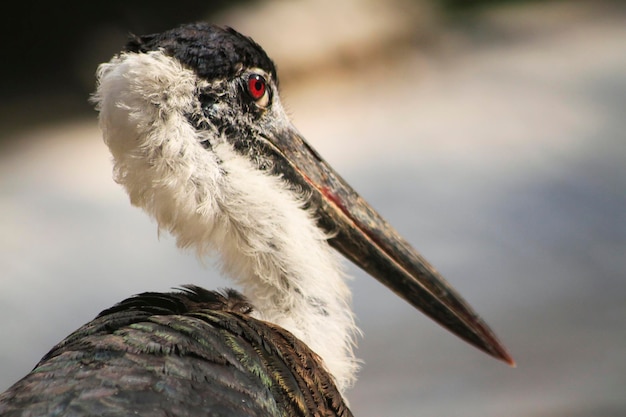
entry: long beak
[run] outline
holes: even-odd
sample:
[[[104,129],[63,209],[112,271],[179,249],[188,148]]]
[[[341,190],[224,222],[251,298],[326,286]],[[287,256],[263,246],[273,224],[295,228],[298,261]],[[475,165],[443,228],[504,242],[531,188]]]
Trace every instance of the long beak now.
[[[416,308],[459,337],[492,356],[514,366],[515,362],[487,325],[431,265],[407,242],[363,199],[340,177],[302,137],[293,127],[271,138],[266,138],[264,149],[275,162],[274,169],[280,172],[284,178],[296,186],[311,190],[311,202],[319,218],[319,225],[333,235],[330,241],[332,246],[357,265],[389,288]]]

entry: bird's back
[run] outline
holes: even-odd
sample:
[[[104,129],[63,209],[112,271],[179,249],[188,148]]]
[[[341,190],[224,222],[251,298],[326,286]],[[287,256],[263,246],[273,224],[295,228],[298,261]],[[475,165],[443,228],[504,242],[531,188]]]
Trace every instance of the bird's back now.
[[[250,316],[251,307],[243,297],[233,290],[222,294],[190,285],[179,292],[165,293],[146,293],[130,298],[103,312],[95,319],[76,331],[52,349],[37,365],[34,370],[0,396],[0,415],[5,416],[172,416],[351,416],[329,373],[324,370],[318,356],[290,333],[281,328]]]

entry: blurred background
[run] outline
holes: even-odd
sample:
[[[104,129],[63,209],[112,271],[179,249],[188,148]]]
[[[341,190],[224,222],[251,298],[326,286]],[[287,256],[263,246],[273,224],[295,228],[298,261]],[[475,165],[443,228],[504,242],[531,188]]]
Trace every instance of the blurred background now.
[[[283,97],[296,125],[322,155],[461,291],[510,349],[519,366],[513,370],[454,338],[350,264],[357,320],[364,333],[357,353],[364,362],[358,383],[347,393],[355,416],[626,417],[626,6],[617,1],[579,1],[345,0],[168,2],[116,0],[93,6],[88,2],[15,3],[16,12],[4,14],[0,98],[0,392],[28,372],[53,345],[102,310],[128,296],[143,291],[166,291],[185,282],[212,288],[228,286],[208,260],[201,262],[192,254],[179,251],[169,236],[158,237],[154,222],[130,204],[123,190],[112,181],[110,159],[97,127],[97,114],[87,100],[94,88],[95,68],[122,48],[129,33],[143,34],[165,30],[184,22],[203,20],[230,25],[259,41],[278,64]]]

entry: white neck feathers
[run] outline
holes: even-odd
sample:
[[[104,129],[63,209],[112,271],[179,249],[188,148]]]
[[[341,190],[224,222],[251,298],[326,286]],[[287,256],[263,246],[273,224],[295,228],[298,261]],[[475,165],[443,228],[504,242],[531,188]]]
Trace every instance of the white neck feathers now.
[[[125,187],[133,204],[142,208],[157,220],[159,227],[172,233],[181,247],[193,247],[201,254],[218,253],[225,273],[236,281],[255,307],[257,316],[287,329],[320,355],[342,391],[353,383],[358,365],[353,353],[354,339],[357,331],[350,306],[350,294],[337,256],[327,243],[327,236],[316,225],[312,214],[303,208],[303,197],[295,195],[281,179],[258,169],[243,156],[235,152],[227,141],[220,137],[213,138],[210,151],[199,144],[206,132],[200,134],[185,118],[197,106],[196,91],[200,82],[195,73],[158,51],[145,54],[124,54],[101,66],[98,73],[99,83],[96,95],[104,138],[114,158],[115,179]],[[276,99],[273,106],[281,106]]]

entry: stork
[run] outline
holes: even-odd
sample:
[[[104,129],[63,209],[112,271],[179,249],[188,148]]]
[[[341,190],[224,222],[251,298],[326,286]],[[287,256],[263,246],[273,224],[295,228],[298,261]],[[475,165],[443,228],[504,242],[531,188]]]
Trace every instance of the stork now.
[[[223,272],[238,284],[242,293],[234,290],[210,291],[190,284],[169,293],[149,292],[133,296],[106,310],[55,346],[29,373],[0,396],[0,416],[196,416],[351,416],[343,394],[354,383],[358,365],[353,349],[358,332],[351,308],[351,298],[336,250],[451,332],[492,356],[513,365],[512,358],[485,323],[430,264],[418,253],[320,157],[290,122],[280,102],[276,67],[260,46],[235,30],[196,22],[157,34],[131,38],[124,50],[98,68],[94,98],[104,139],[114,159],[114,179],[126,189],[132,203],[156,219],[159,229],[172,234],[180,247],[196,249],[201,255],[218,253]]]

